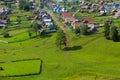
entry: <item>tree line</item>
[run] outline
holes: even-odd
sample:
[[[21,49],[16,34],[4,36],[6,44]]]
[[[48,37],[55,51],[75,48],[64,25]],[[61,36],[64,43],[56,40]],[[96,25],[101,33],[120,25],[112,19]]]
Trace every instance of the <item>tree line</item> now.
[[[112,24],[108,22],[105,22],[105,27],[104,25],[105,29],[105,33],[104,31],[105,35],[104,33],[105,38],[109,40],[118,41],[119,39],[119,37],[118,28]]]

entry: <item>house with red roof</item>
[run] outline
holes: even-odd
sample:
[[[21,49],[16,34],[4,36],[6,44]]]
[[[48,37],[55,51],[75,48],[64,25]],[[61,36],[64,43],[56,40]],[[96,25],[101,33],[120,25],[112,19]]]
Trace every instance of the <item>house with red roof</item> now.
[[[77,21],[78,20],[74,18],[71,14],[63,12],[64,13],[61,13],[62,18],[64,21],[69,23]]]
[[[63,19],[65,20],[67,18],[71,18],[73,16],[71,14],[63,12],[64,13],[61,13]]]
[[[85,17],[87,18],[84,18],[82,19],[84,23],[96,24],[95,23],[95,21],[91,18]]]

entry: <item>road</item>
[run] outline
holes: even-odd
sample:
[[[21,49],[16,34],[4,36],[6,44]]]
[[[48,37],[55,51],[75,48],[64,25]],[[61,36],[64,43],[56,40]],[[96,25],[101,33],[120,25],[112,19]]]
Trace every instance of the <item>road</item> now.
[[[51,10],[45,9],[43,10],[46,11],[52,18],[62,30],[66,33],[66,30],[63,23],[61,22]]]
[[[48,10],[48,9],[44,9],[44,11],[46,11],[52,17],[53,20],[56,21],[57,25],[63,30],[65,34],[66,35],[66,30],[63,23],[61,22],[51,10]],[[69,49],[68,48],[69,48],[69,41],[68,38],[67,38],[67,41],[66,41],[66,53],[68,54]],[[66,37],[68,37],[66,36]]]

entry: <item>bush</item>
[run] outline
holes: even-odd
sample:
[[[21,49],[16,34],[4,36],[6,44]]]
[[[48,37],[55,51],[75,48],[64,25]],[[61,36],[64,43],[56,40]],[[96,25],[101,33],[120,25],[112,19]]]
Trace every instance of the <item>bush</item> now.
[[[6,38],[10,37],[9,33],[7,32],[6,31],[3,35],[4,38]]]
[[[85,24],[84,23],[81,27],[81,32],[83,35],[87,35],[88,33],[88,26]]]

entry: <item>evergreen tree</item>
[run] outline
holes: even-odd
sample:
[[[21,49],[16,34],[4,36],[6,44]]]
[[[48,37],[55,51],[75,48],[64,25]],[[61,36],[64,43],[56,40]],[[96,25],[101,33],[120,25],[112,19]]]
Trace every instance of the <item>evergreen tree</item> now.
[[[60,46],[64,45],[66,48],[66,44],[67,38],[66,40],[66,35],[63,30],[59,30],[57,34],[56,40],[56,44],[61,50],[62,47]]]
[[[118,39],[118,31],[116,27],[111,27],[110,30],[110,39],[114,41],[117,41]]]
[[[105,22],[105,35],[104,35],[106,39],[110,39],[109,35],[110,33],[110,24],[107,22]]]

